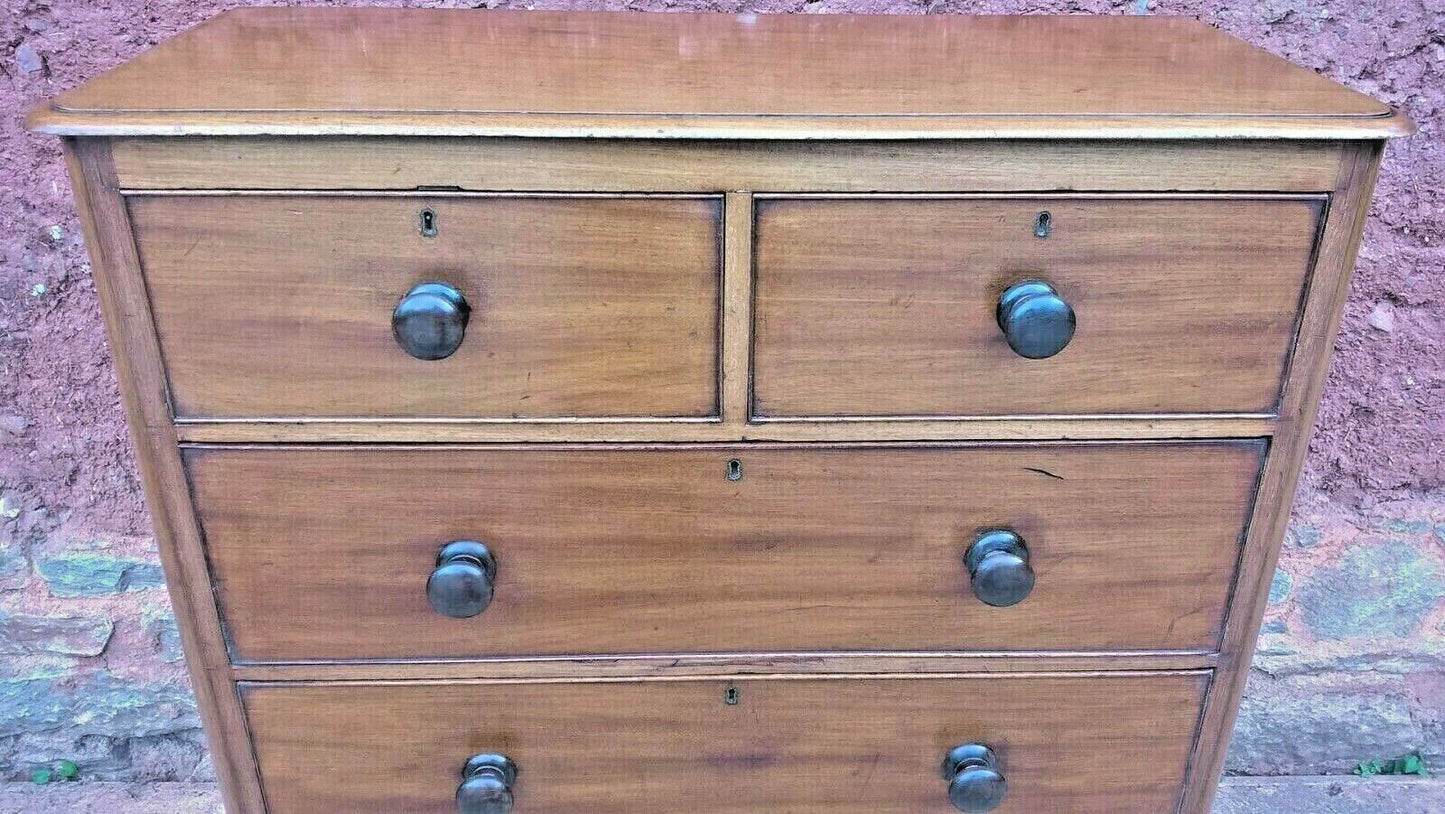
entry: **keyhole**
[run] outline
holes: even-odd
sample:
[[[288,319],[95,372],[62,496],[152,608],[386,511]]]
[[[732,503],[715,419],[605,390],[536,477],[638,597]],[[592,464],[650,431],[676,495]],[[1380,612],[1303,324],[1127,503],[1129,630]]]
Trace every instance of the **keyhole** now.
[[[740,701],[740,691],[735,687],[728,687],[725,692],[725,703],[728,705],[738,705]]]
[[[438,234],[437,223],[437,218],[435,212],[429,208],[421,210],[420,217],[420,231],[423,236],[428,237],[434,237]]]
[[[733,459],[728,462],[726,476],[729,481],[740,481],[743,476],[742,463],[737,459]]]
[[[1039,212],[1036,217],[1034,225],[1034,233],[1036,237],[1042,239],[1050,236],[1052,225],[1052,219],[1051,214],[1047,211]]]

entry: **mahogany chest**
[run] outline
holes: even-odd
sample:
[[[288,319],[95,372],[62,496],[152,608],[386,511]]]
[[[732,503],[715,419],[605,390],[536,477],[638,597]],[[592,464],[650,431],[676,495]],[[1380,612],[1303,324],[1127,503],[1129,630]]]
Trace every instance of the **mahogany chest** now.
[[[1383,143],[1412,126],[1389,108],[1194,21],[1168,18],[879,18],[257,9],[229,12],[33,112],[31,126],[63,138],[174,604],[228,808],[238,814],[318,812],[1205,812],[1219,774],[1340,314]]]

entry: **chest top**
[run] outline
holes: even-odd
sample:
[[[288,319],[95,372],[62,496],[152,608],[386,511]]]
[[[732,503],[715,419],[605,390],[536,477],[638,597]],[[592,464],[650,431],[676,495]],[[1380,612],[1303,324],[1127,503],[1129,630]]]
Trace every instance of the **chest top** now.
[[[256,8],[231,11],[72,91],[32,114],[32,127],[64,135],[307,134],[753,138],[1381,138],[1408,132],[1412,125],[1389,107],[1192,19],[1162,17],[938,17],[717,15]]]

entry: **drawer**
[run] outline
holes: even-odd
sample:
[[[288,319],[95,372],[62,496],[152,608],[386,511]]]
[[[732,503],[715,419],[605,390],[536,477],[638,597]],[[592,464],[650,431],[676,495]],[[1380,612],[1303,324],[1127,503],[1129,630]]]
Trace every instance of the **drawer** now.
[[[1266,412],[1274,410],[1292,345],[1324,199],[1320,197],[1014,196],[935,198],[761,198],[756,209],[755,413],[762,417],[1047,415]],[[1033,356],[1056,349],[1067,304],[1076,316],[1073,337],[1055,356],[1027,359],[1014,350],[1000,326],[999,298],[1016,284],[1034,279],[1049,283],[1058,299],[1041,292],[1012,313],[1011,331]]]
[[[190,448],[184,451],[232,654],[242,662],[587,654],[853,650],[921,651],[1113,651],[1126,649],[1215,650],[1264,446],[1261,441],[1208,443],[782,447],[556,448]],[[995,546],[970,569],[965,557],[988,530],[1013,531],[1023,547]],[[484,542],[496,568],[457,549],[443,549],[455,540]],[[1026,583],[1025,563],[1035,582],[1030,593],[1009,607],[983,603],[1016,601]]]
[[[710,416],[716,414],[721,204],[717,197],[309,195],[136,196],[129,203],[176,414],[183,417],[313,417],[330,416],[531,418],[645,416]],[[401,324],[417,350],[432,357],[460,343],[449,357],[424,360],[404,351],[393,330],[393,313],[405,299],[410,317]],[[437,293],[411,292],[426,282],[444,282],[462,296],[469,316],[462,325],[460,306]]]
[[[518,768],[511,788],[517,812],[660,812],[854,812],[858,814],[954,812],[942,767],[946,753],[960,744],[977,743],[991,748],[1006,791],[1001,812],[1156,813],[1175,809],[1208,677],[1207,673],[1032,677],[636,682],[559,684],[417,684],[302,686],[242,684],[242,693],[271,814],[322,811],[454,814],[462,767],[474,753],[500,753]],[[961,782],[983,784],[975,769]]]

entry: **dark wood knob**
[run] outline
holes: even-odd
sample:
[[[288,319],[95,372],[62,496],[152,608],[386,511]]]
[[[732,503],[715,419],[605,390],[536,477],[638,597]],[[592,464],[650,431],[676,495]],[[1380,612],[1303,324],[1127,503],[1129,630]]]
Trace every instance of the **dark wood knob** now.
[[[476,541],[458,540],[446,544],[439,553],[435,568],[427,582],[427,597],[433,608],[443,615],[455,618],[468,618],[480,614],[492,600],[496,566],[495,558],[485,544]]]
[[[513,794],[511,788],[515,782],[518,770],[515,764],[507,757],[496,754],[479,754],[471,757],[462,770],[462,781],[456,792],[456,801],[460,814],[510,814],[513,807]]]
[[[972,591],[979,600],[994,607],[1005,607],[1017,604],[1029,595],[1035,585],[1035,576],[1030,564],[1029,553],[1023,539],[1013,531],[997,529],[982,532],[965,554],[964,563],[970,575]]]
[[[1068,345],[1074,335],[1076,323],[1074,311],[1049,283],[1039,280],[1028,280],[1013,285],[1004,292],[997,304],[996,319],[1009,345],[1015,353],[1026,358],[1039,359],[1056,355]]]
[[[461,292],[448,284],[437,282],[427,282],[415,286],[400,301],[392,314],[392,329],[395,340],[406,353],[421,360],[439,360],[452,355],[462,344],[471,309]]]
[[[951,804],[961,812],[991,812],[998,808],[1004,800],[1007,790],[1006,778],[998,771],[997,759],[993,750],[982,744],[970,743],[955,747],[946,756],[943,764],[944,776],[949,783],[948,794]]]

